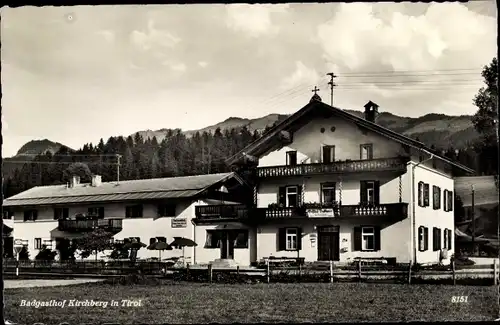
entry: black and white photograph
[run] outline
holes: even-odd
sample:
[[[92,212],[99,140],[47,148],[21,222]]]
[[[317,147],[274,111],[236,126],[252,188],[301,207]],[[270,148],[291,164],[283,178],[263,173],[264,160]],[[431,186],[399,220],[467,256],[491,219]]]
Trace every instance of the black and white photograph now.
[[[3,322],[10,325],[73,324],[297,323],[487,321],[500,320],[500,257],[497,3],[492,0],[476,0],[467,2],[261,3],[4,6],[1,10],[1,102]]]

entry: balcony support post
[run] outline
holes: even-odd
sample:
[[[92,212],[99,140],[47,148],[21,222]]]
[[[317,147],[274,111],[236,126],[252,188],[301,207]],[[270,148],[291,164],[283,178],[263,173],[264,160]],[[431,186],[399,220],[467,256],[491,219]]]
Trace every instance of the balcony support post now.
[[[402,203],[402,177],[400,174],[399,179],[399,203]]]

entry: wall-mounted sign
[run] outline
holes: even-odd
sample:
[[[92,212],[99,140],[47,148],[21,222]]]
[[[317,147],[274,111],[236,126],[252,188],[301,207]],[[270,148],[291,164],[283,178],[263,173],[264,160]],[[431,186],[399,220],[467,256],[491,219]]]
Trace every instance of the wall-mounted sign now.
[[[174,228],[186,228],[187,226],[187,219],[185,218],[173,218],[171,222],[171,227]]]
[[[307,209],[306,213],[309,218],[330,218],[334,217],[334,210],[332,209],[325,208],[321,209]]]

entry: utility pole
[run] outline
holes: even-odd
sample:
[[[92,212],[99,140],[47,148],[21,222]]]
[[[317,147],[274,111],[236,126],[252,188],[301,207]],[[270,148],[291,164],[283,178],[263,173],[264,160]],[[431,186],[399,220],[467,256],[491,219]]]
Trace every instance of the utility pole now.
[[[119,183],[120,179],[120,160],[122,156],[120,154],[116,154],[117,162],[117,183]]]
[[[473,254],[475,254],[476,253],[475,236],[476,229],[475,224],[475,194],[474,185],[471,185],[471,202],[472,226],[472,244]]]
[[[330,85],[331,95],[331,106],[333,106],[333,90],[336,85],[333,80],[337,77],[334,73],[330,72],[331,73],[327,73],[327,76],[330,76],[331,80],[328,83],[329,87]]]

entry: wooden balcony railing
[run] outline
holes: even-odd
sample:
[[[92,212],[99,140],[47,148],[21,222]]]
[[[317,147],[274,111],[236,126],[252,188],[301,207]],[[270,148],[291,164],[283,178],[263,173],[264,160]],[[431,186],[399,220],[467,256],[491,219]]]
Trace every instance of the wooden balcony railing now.
[[[92,231],[96,229],[101,229],[112,232],[121,231],[123,227],[122,224],[122,219],[119,218],[115,219],[102,219],[80,220],[58,220],[58,229],[62,231],[79,232]]]
[[[259,167],[257,170],[257,176],[263,178],[272,177],[295,176],[326,174],[331,174],[340,173],[338,174],[365,172],[380,171],[386,171],[405,172],[407,167],[408,158],[404,157],[397,157],[395,158],[388,158],[367,160],[345,161],[339,161],[331,163],[324,163],[302,164],[291,166],[281,166]]]
[[[208,220],[231,219],[243,219],[247,218],[249,214],[249,208],[245,205],[207,205],[205,206],[199,206],[195,207],[195,214],[197,219],[202,220]]]
[[[404,219],[408,216],[408,203],[396,203],[392,204],[383,204],[370,206],[358,205],[344,205],[340,207],[340,217],[360,217],[367,216],[378,217],[376,216],[392,217]]]

